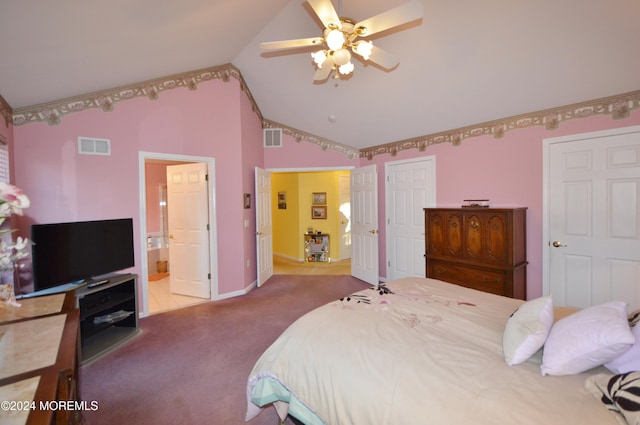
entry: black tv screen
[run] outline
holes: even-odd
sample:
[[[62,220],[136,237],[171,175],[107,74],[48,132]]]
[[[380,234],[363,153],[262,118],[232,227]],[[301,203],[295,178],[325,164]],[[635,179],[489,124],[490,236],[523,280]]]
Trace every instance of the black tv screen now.
[[[35,224],[31,225],[32,255],[34,291],[38,291],[56,286],[82,281],[123,270],[134,266],[133,229],[132,218],[121,219],[45,224]]]

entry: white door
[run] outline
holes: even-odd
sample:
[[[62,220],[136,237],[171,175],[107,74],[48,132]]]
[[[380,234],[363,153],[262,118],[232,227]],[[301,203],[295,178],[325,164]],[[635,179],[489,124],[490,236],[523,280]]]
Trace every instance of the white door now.
[[[351,204],[350,197],[351,193],[350,186],[350,175],[338,175],[338,201],[339,223],[339,259],[343,260],[351,258]]]
[[[207,167],[207,163],[192,163],[181,165],[167,166],[167,201],[169,241],[170,289],[172,293],[210,299],[211,295],[211,279],[209,259],[209,225]]]
[[[435,172],[435,157],[413,160],[399,161],[385,164],[386,184],[386,201],[387,221],[386,225],[387,257],[387,278],[391,280],[407,277],[424,277],[426,272],[425,267],[425,231],[424,212],[423,208],[435,206],[436,197]]]
[[[353,276],[373,285],[377,285],[379,281],[378,240],[378,224],[377,177],[377,170],[376,164],[351,170],[352,242],[351,272]]]
[[[545,291],[553,296],[555,304],[581,308],[613,300],[628,301],[631,310],[640,308],[640,127],[623,129],[545,140],[545,160],[547,181],[544,187],[548,198],[546,239],[544,243],[548,273]]]
[[[271,184],[270,172],[264,170],[256,166],[255,173],[255,192],[256,224],[257,274],[257,285],[260,286],[270,278],[273,274],[273,242],[272,225]]]

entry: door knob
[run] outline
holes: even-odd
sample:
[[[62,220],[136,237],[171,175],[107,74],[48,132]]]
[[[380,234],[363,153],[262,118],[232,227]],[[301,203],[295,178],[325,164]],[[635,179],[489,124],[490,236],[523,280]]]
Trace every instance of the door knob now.
[[[378,231],[374,229],[375,230],[370,230],[369,233],[376,234],[378,233]]]
[[[567,245],[559,242],[560,241],[555,241],[552,243],[553,247],[559,248],[557,247],[567,247]]]
[[[172,239],[174,239],[174,235],[173,234],[169,234],[169,238]]]

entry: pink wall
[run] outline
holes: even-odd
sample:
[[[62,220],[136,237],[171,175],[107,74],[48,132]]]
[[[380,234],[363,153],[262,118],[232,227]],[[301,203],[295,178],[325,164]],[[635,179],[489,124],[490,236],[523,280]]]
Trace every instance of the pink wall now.
[[[245,287],[257,279],[256,258],[257,260],[256,243],[255,202],[255,167],[264,168],[262,123],[259,118],[253,111],[253,105],[247,97],[241,96],[242,141],[247,141],[242,144],[242,193],[237,193],[233,200],[244,207],[244,193],[251,194],[251,208],[243,209],[243,222],[244,256],[245,260],[243,264]],[[244,227],[244,222],[248,222],[248,227]],[[224,249],[222,245],[219,249]]]
[[[162,164],[145,164],[146,190],[146,215],[147,233],[156,233],[162,231],[160,208],[160,195],[159,186],[166,185],[167,181],[166,176],[166,165]]]
[[[380,275],[385,276],[385,252],[384,163],[394,161],[432,155],[436,157],[438,205],[458,205],[466,198],[490,198],[493,205],[523,205],[528,207],[527,236],[529,298],[541,295],[542,220],[542,139],[640,124],[640,111],[634,111],[628,119],[614,120],[609,116],[596,116],[563,122],[557,130],[551,131],[535,126],[509,131],[501,139],[485,136],[467,139],[459,146],[444,144],[431,146],[424,152],[413,150],[399,152],[397,156],[379,155],[371,159],[348,159],[345,154],[307,142],[298,142],[285,134],[283,148],[262,149],[261,123],[235,78],[227,83],[217,80],[201,83],[195,91],[180,89],[163,92],[157,101],[138,98],[116,104],[114,112],[88,110],[63,117],[61,125],[51,126],[41,123],[15,127],[0,124],[0,130],[14,146],[14,181],[33,201],[27,215],[21,222],[22,234],[27,234],[28,224],[124,217],[133,217],[135,234],[140,235],[138,175],[138,155],[140,151],[215,158],[217,234],[218,238],[219,294],[239,293],[255,280],[255,198],[250,209],[243,209],[242,193],[254,193],[254,166],[273,169],[360,166],[378,163],[379,185]],[[77,136],[104,138],[112,140],[112,157],[77,155]],[[136,258],[140,258],[140,238],[135,239]],[[140,273],[138,264],[133,271]]]
[[[16,127],[14,133],[16,182],[33,201],[27,215],[30,222],[37,223],[129,217],[134,219],[136,267],[131,271],[140,273],[140,258],[147,250],[140,250],[139,151],[209,157],[215,158],[217,188],[216,193],[216,209],[218,238],[223,248],[218,251],[219,294],[244,290],[245,282],[237,279],[237,272],[244,262],[243,239],[237,237],[243,230],[241,195],[243,188],[241,143],[251,144],[260,152],[261,140],[250,139],[257,130],[247,129],[249,136],[242,138],[242,125],[260,127],[259,122],[241,121],[241,97],[245,96],[235,78],[227,82],[215,80],[200,83],[195,91],[180,88],[163,92],[157,101],[138,98],[116,104],[114,111],[108,113],[94,109],[64,116],[60,125],[55,126],[39,123]],[[111,139],[112,156],[77,155],[77,136]]]
[[[397,156],[385,155],[374,156],[372,160],[362,159],[350,162],[345,156],[332,151],[323,152],[318,146],[308,143],[297,143],[291,138],[286,138],[283,149],[265,149],[265,168],[294,168],[348,165],[364,166],[372,164],[378,164],[379,232],[379,276],[386,277],[386,257],[384,164],[388,162],[434,155],[436,159],[436,201],[438,206],[460,206],[464,199],[490,199],[493,206],[528,206],[527,215],[528,299],[542,295],[542,153],[543,139],[640,124],[640,110],[635,110],[630,117],[622,120],[615,120],[608,116],[596,116],[563,122],[558,129],[550,131],[538,126],[523,128],[507,132],[502,138],[497,139],[492,136],[481,136],[464,140],[458,147],[447,143],[429,146],[424,153],[417,150],[400,151]]]

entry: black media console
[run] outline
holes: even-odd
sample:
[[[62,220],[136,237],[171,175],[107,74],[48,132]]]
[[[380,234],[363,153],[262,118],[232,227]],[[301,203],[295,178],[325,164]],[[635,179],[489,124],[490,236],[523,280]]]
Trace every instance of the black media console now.
[[[93,282],[89,281],[76,289],[76,307],[80,309],[79,346],[79,355],[81,364],[85,365],[118,347],[139,332],[138,322],[137,275],[131,274],[119,274],[109,276]]]

